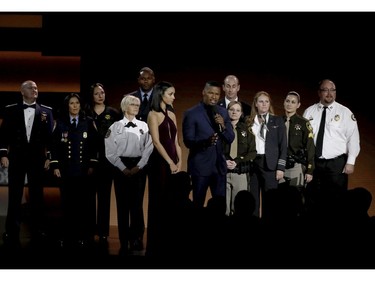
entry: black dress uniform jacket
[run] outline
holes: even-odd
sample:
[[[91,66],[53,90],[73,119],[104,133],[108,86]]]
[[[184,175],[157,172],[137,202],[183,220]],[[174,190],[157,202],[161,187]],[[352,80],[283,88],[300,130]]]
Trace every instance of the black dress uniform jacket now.
[[[29,189],[31,214],[33,219],[31,232],[39,232],[43,226],[42,214],[43,210],[43,185],[44,167],[53,126],[53,117],[51,108],[37,104],[35,106],[35,114],[31,131],[30,139],[28,141],[27,136],[24,113],[23,103],[19,102],[5,107],[1,129],[0,142],[0,157],[8,157],[9,161],[8,175],[9,179],[9,191],[8,210],[6,224],[6,230],[7,234],[17,239],[19,234],[20,226],[21,206],[26,173]]]
[[[69,116],[57,121],[56,127],[53,133],[53,141],[51,149],[51,170],[59,169],[61,174],[60,184],[61,190],[61,201],[63,213],[63,229],[62,231],[64,243],[77,243],[81,246],[88,244],[92,241],[95,233],[93,218],[91,214],[91,208],[95,203],[95,195],[91,190],[89,174],[89,168],[95,168],[98,162],[98,134],[92,118],[80,115],[77,126],[71,125]]]
[[[57,121],[56,127],[53,133],[53,143],[51,149],[51,166],[52,170],[58,168],[62,172],[62,177],[67,176],[76,176],[85,175],[90,167],[95,167],[98,162],[98,150],[99,138],[97,130],[93,120],[91,117],[86,117],[80,116],[76,129],[71,126],[69,117]]]
[[[53,117],[51,108],[43,105],[36,104],[34,120],[29,143],[27,139],[24,115],[23,102],[6,106],[3,116],[3,122],[1,127],[0,150],[0,157],[6,156],[12,160],[18,160],[23,161],[25,156],[25,150],[35,156],[34,161],[42,161],[44,166],[44,162],[46,159],[46,148],[49,143],[53,125]]]

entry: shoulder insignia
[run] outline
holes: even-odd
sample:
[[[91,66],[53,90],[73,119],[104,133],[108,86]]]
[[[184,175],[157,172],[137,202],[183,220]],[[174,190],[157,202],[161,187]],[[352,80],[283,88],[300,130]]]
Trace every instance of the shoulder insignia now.
[[[40,106],[48,109],[52,110],[52,107],[41,104],[40,105]]]
[[[109,128],[105,136],[105,138],[108,138],[110,136],[111,132],[111,131]]]
[[[311,132],[313,131],[312,127],[309,121],[308,123],[307,121],[306,125],[308,130]]]
[[[351,116],[351,119],[356,122],[357,121],[353,113]]]
[[[308,136],[308,138],[313,138],[313,133],[311,131]]]
[[[110,120],[111,116],[108,114],[106,114],[105,117],[106,120]]]

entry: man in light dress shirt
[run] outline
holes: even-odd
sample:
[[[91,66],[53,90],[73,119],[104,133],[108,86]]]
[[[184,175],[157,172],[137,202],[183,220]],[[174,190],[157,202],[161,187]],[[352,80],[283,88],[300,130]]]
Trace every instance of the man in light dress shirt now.
[[[360,150],[360,141],[357,121],[351,110],[336,101],[336,88],[335,83],[328,79],[324,79],[319,84],[318,94],[320,99],[319,103],[312,105],[305,110],[303,116],[309,120],[313,129],[314,135],[314,142],[317,146],[317,138],[324,108],[326,106],[326,116],[324,126],[324,132],[322,150],[322,155],[315,155],[315,167],[313,179],[309,188],[312,196],[311,200],[328,200],[339,195],[348,189],[348,175],[354,173],[355,162]]]

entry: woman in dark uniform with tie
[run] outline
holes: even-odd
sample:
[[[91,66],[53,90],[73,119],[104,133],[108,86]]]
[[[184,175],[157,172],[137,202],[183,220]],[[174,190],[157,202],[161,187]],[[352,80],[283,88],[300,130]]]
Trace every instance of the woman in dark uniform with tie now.
[[[51,150],[51,166],[54,176],[61,179],[61,193],[63,216],[63,242],[64,246],[85,247],[89,246],[94,237],[94,231],[92,223],[90,220],[90,207],[95,199],[91,190],[91,186],[87,184],[89,177],[93,174],[93,170],[98,161],[98,133],[96,127],[92,118],[86,117],[84,113],[81,109],[81,101],[80,96],[76,93],[72,93],[65,97],[61,116],[57,121],[56,127],[53,133],[53,138]]]

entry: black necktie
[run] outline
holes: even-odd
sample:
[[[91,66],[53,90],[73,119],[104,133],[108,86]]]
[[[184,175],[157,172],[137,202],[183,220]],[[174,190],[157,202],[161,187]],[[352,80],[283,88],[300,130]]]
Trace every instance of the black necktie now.
[[[144,94],[143,97],[142,103],[143,105],[147,105],[148,103],[148,101],[147,94]]]
[[[322,154],[323,141],[325,125],[326,113],[327,106],[324,106],[323,109],[321,120],[317,137],[315,153],[315,156],[319,158]]]
[[[260,135],[262,139],[265,139],[265,130],[267,129],[266,124],[266,114],[262,115],[259,115],[260,123],[261,121]]]
[[[137,125],[132,122],[129,122],[124,126],[129,128],[130,127],[137,127]]]
[[[72,121],[72,127],[75,128],[77,127],[77,122],[76,118],[73,118]]]
[[[32,108],[36,109],[34,108],[36,108],[36,104],[35,103],[31,105],[25,104],[23,104],[23,109]]]

